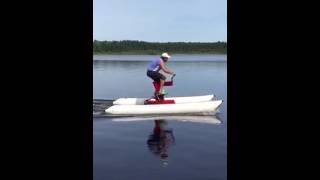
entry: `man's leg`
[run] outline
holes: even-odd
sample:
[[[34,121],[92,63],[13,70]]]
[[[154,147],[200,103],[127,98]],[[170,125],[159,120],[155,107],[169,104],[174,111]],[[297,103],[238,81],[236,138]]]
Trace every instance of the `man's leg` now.
[[[160,88],[159,92],[160,94],[163,93],[163,88],[165,81],[166,80],[160,79]]]

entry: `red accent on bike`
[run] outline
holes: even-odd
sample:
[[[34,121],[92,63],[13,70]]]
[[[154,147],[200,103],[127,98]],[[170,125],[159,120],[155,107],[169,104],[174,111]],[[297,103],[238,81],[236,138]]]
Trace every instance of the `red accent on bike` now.
[[[145,102],[147,103],[146,104],[150,105],[163,104],[175,104],[175,101],[173,100],[158,100],[160,101],[154,100],[149,100]]]
[[[164,84],[164,86],[172,86],[173,85],[173,81],[166,81]]]
[[[155,91],[154,93],[157,94],[160,90],[160,83],[159,83],[155,81],[153,83]],[[172,86],[173,85],[173,81],[166,81],[164,84],[164,86]]]

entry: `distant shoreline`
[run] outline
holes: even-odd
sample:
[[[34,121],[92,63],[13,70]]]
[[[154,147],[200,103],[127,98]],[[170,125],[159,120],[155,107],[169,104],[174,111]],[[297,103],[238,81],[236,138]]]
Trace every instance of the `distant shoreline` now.
[[[135,52],[115,52],[113,53],[93,53],[93,55],[158,55],[162,54],[160,52],[158,53],[151,53]],[[213,53],[207,52],[209,53],[197,52],[185,52],[173,53],[167,52],[171,55],[227,55],[227,53],[221,53],[217,52]]]
[[[126,55],[139,55],[143,54],[150,55],[156,55],[160,54],[164,52],[168,52],[170,54],[227,54],[227,43],[218,41],[219,42],[208,42],[204,43],[200,42],[168,42],[162,43],[156,42],[134,41],[130,40],[118,41],[99,41],[95,40],[93,43],[93,54],[96,55],[102,54],[109,55],[117,55],[121,54]]]

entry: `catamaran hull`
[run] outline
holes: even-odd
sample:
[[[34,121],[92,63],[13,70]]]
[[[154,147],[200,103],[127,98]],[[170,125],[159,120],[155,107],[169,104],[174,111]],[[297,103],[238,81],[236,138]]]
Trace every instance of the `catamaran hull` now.
[[[175,104],[189,103],[204,102],[205,102],[213,100],[214,96],[215,95],[206,95],[202,96],[198,96],[180,97],[167,97],[164,99],[169,100],[174,100]],[[140,98],[119,98],[112,103],[115,105],[144,105],[145,100],[147,100],[148,99]],[[152,99],[148,101],[156,101]]]
[[[105,110],[106,114],[115,115],[152,115],[159,114],[157,115],[178,114],[194,114],[211,113],[215,113],[223,101],[221,100],[216,100],[214,101],[210,100],[212,101],[200,102],[192,102],[177,104],[172,104],[150,105],[114,105],[110,107]]]

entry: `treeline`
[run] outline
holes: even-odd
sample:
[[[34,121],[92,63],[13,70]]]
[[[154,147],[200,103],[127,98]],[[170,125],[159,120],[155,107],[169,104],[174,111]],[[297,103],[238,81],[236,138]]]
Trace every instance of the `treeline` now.
[[[223,54],[227,54],[227,42],[212,42],[208,43],[196,42],[168,42],[162,43],[156,42],[134,41],[130,40],[118,41],[99,41],[95,40],[93,43],[93,53],[96,54],[158,54],[163,52],[174,53],[176,54],[181,53],[185,54],[202,53]]]

